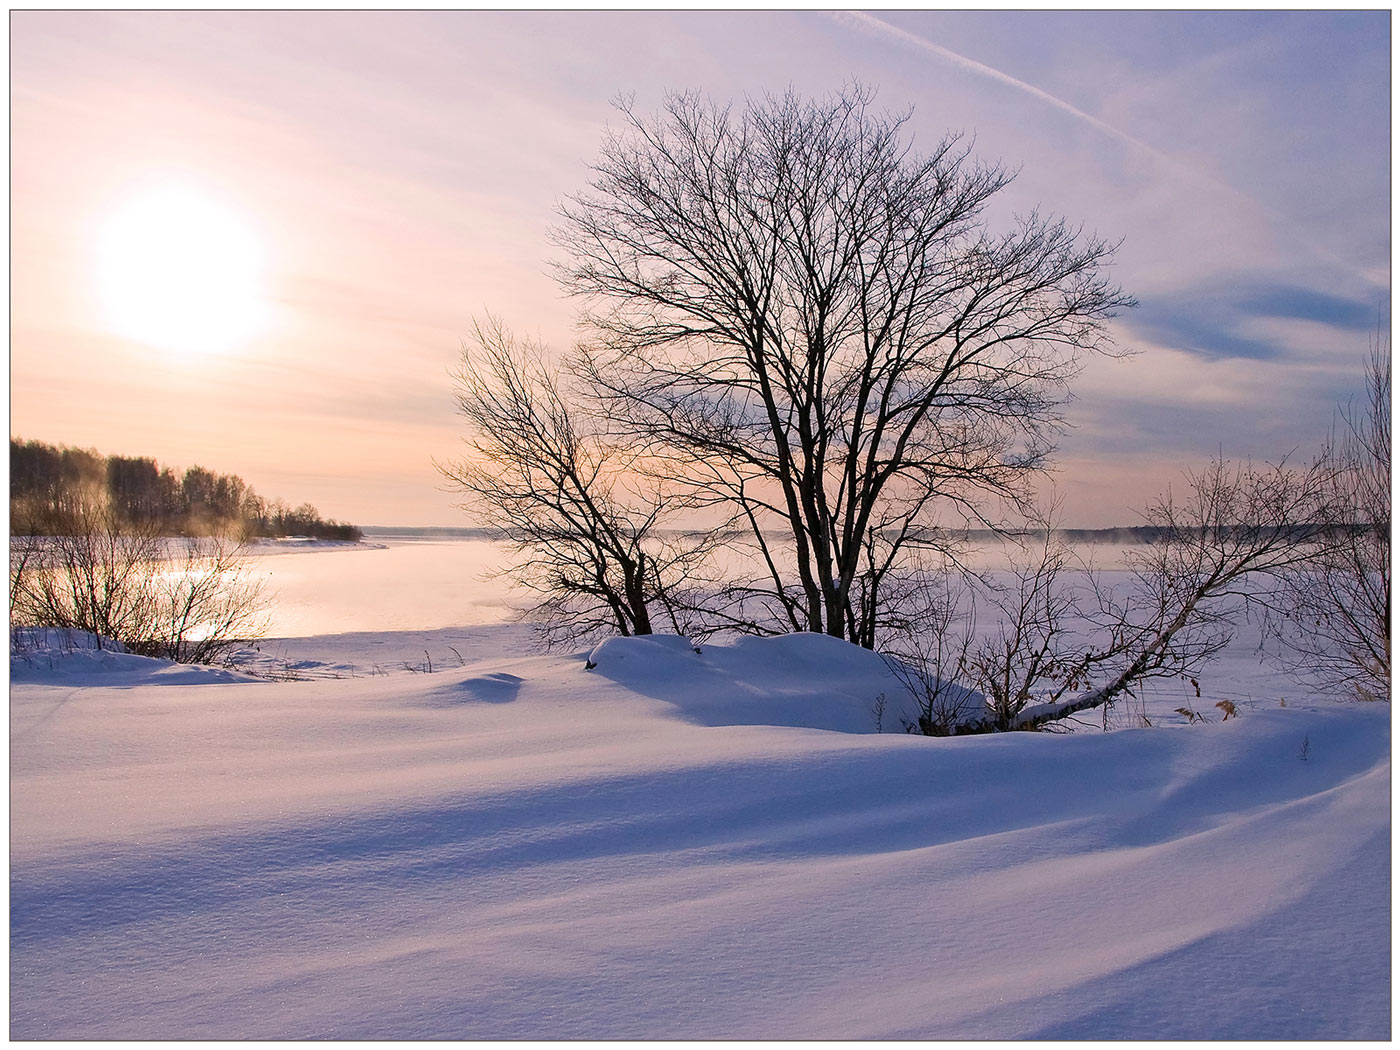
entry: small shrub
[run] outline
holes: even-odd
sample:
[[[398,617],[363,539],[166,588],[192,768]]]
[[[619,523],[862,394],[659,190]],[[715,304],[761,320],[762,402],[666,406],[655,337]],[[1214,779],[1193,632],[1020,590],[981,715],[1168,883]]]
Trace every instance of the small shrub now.
[[[876,696],[871,705],[871,710],[875,720],[877,733],[883,733],[883,723],[887,702],[886,693],[882,692]]]
[[[10,607],[12,625],[86,632],[121,643],[129,652],[188,663],[209,663],[227,659],[232,650],[265,631],[268,598],[245,564],[242,543],[215,537],[172,540],[161,537],[154,526],[137,527],[126,524],[100,499],[91,499],[74,512],[68,534],[52,537],[18,535],[11,542]]]

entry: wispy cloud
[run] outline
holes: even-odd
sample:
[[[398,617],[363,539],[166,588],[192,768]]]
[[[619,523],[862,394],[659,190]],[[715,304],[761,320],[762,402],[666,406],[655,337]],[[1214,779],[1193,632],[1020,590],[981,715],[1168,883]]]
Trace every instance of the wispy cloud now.
[[[1171,347],[1208,359],[1233,358],[1288,361],[1297,355],[1267,332],[1269,321],[1309,324],[1339,332],[1354,338],[1357,346],[1364,346],[1366,334],[1389,317],[1384,305],[1357,298],[1287,284],[1246,280],[1242,281],[1213,281],[1154,296],[1124,321],[1135,337]]]

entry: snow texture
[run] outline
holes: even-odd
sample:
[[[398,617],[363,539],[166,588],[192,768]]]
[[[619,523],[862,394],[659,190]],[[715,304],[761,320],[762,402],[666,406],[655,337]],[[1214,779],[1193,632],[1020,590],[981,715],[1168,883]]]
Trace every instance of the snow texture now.
[[[585,656],[511,656],[496,633],[460,631],[451,665],[350,678],[268,682],[70,646],[11,656],[11,1037],[17,1039],[690,1039],[971,1038],[1388,1039],[1390,1035],[1389,705],[1254,702],[1228,721],[1121,731],[931,739],[874,730],[873,699],[898,688],[879,657],[827,637],[806,635],[694,646],[685,638],[610,639]],[[323,666],[343,667],[368,636],[325,640]]]

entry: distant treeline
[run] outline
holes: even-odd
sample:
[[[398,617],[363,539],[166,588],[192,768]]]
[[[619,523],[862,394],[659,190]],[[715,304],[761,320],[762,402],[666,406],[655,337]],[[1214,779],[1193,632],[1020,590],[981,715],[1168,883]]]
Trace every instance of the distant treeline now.
[[[14,534],[64,535],[99,502],[121,525],[136,528],[156,527],[168,535],[233,534],[244,538],[291,536],[358,541],[363,534],[355,525],[323,519],[309,502],[293,508],[280,500],[266,501],[235,474],[217,474],[197,465],[179,473],[147,457],[103,456],[94,450],[11,439],[11,529]]]

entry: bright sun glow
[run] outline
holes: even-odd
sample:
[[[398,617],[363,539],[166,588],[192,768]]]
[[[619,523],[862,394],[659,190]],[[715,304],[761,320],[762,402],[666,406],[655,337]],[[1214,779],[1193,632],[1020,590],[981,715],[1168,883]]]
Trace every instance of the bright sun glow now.
[[[102,230],[98,258],[99,289],[110,326],[118,335],[154,346],[184,352],[215,353],[230,350],[256,334],[266,322],[267,307],[261,291],[261,251],[252,230],[232,212],[204,196],[182,187],[165,187],[135,198],[109,219]]]

